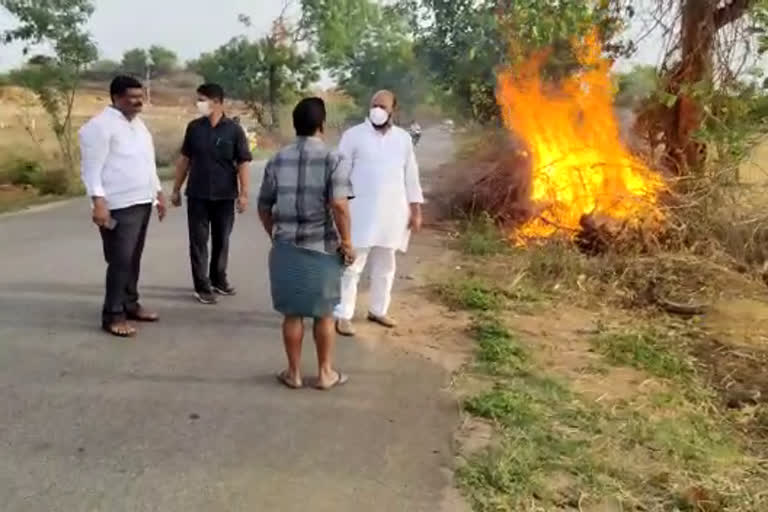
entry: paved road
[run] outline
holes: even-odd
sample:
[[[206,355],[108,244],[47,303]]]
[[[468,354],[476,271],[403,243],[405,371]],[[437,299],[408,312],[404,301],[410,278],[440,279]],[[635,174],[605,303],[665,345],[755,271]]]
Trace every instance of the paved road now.
[[[231,275],[242,293],[214,307],[198,305],[190,295],[184,213],[176,210],[165,223],[151,225],[142,278],[144,302],[162,313],[162,323],[144,328],[137,340],[125,342],[104,337],[97,329],[104,269],[97,232],[89,225],[87,202],[78,200],[45,210],[0,218],[0,510],[4,512],[156,511],[160,512],[351,511],[437,511],[450,480],[451,432],[457,420],[455,402],[442,389],[447,375],[425,361],[385,349],[369,349],[351,340],[341,340],[338,354],[339,366],[353,378],[348,386],[327,394],[310,390],[295,392],[276,386],[273,374],[284,365],[277,316],[270,311],[266,269],[267,241],[253,212],[238,219],[232,244]],[[446,136],[425,134],[426,168],[445,157]],[[304,354],[307,372],[314,370],[314,350],[310,344]]]

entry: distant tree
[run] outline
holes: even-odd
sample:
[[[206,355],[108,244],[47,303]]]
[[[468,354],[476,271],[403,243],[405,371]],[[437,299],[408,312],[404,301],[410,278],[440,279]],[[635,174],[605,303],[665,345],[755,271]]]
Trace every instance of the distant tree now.
[[[415,54],[411,29],[403,12],[391,6],[383,6],[372,0],[303,0],[301,27],[303,37],[311,41],[319,51],[324,66],[328,69],[344,91],[360,105],[365,105],[374,91],[384,88],[393,90],[406,108],[424,100],[429,90],[424,68]]]
[[[140,48],[136,48],[128,50],[124,53],[122,60],[122,71],[141,78],[146,78],[148,73],[154,76],[160,76],[174,71],[178,66],[178,57],[176,53],[169,49],[158,45],[153,45],[147,50]]]
[[[189,68],[202,76],[207,80],[219,83],[231,96],[245,101],[263,127],[275,128],[278,122],[277,107],[293,98],[319,78],[319,71],[316,58],[312,53],[302,51],[290,36],[282,16],[275,21],[269,34],[254,42],[243,36],[235,38],[213,52],[201,55],[199,59],[190,63]],[[241,14],[240,19],[246,26],[250,26],[250,18]]]
[[[113,60],[106,59],[102,59],[93,63],[88,69],[93,72],[106,74],[109,73],[114,74],[118,73],[121,69],[121,64]]]
[[[49,66],[55,63],[55,59],[53,57],[46,55],[36,55],[27,60],[27,65],[32,66]]]
[[[76,92],[83,70],[97,58],[97,49],[84,28],[94,9],[91,0],[43,0],[32,2],[25,0],[0,0],[0,5],[18,22],[17,26],[3,33],[2,40],[7,43],[18,41],[23,42],[25,55],[34,46],[42,43],[53,49],[53,55],[45,59],[36,59],[12,74],[12,79],[33,91],[50,117],[52,127],[60,147],[61,155],[70,177],[74,174],[76,163],[72,124],[72,115]]]
[[[152,69],[152,73],[157,76],[167,74],[178,68],[178,57],[176,53],[171,50],[161,46],[154,45],[149,48],[148,53],[149,60]]]
[[[630,44],[614,41],[614,37],[621,32],[626,19],[634,14],[631,4],[618,0],[602,0],[598,2],[554,2],[550,0],[522,0],[506,3],[503,9],[497,0],[399,0],[401,11],[411,15],[417,54],[425,63],[432,81],[455,99],[458,108],[470,117],[482,121],[494,120],[499,116],[495,97],[496,72],[499,68],[527,57],[535,50],[549,51],[543,70],[546,78],[557,80],[579,67],[572,50],[571,40],[596,26],[605,48],[614,54],[626,54],[633,48]]]
[[[122,68],[123,72],[142,78],[145,78],[148,68],[149,60],[149,56],[146,50],[139,48],[135,48],[125,52],[122,59]]]
[[[106,81],[110,80],[115,76],[121,73],[122,67],[120,63],[109,59],[102,59],[94,62],[84,71],[83,76],[86,79],[96,81]]]
[[[641,102],[649,98],[656,92],[659,87],[660,82],[658,72],[655,66],[645,65],[638,65],[628,72],[617,75],[617,90],[616,100],[618,104],[629,106],[636,106]]]

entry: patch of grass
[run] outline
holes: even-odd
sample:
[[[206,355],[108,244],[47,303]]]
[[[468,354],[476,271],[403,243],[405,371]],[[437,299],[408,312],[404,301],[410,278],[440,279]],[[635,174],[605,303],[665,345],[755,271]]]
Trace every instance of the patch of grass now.
[[[493,374],[500,374],[516,370],[522,367],[527,358],[525,351],[509,330],[496,317],[487,316],[475,320],[471,330],[478,344],[477,355],[477,361]]]
[[[766,477],[758,462],[748,456],[736,430],[715,413],[703,393],[688,393],[695,377],[687,363],[664,340],[664,335],[654,335],[651,329],[605,333],[606,361],[632,365],[661,376],[676,377],[661,391],[606,406],[571,392],[565,384],[549,377],[536,367],[523,346],[499,320],[484,316],[475,320],[472,332],[478,344],[478,370],[492,376],[494,388],[465,400],[464,411],[491,421],[497,426],[498,441],[484,451],[470,455],[457,473],[460,484],[477,512],[561,510],[599,510],[602,503],[618,504],[608,510],[706,510],[752,512],[768,510],[768,496],[761,492]],[[716,501],[718,508],[707,508]]]
[[[583,419],[590,417],[560,384],[555,381],[522,372],[515,377],[498,384],[496,389],[467,400],[464,405],[467,412],[493,421],[498,425],[501,439],[497,445],[473,456],[459,469],[458,476],[476,511],[506,511],[533,510],[530,506],[535,502],[542,507],[534,510],[550,510],[556,503],[578,499],[577,489],[598,489],[603,486],[596,464],[589,450],[590,439],[585,436],[569,435],[573,431],[572,422],[582,423]],[[558,485],[552,485],[553,475],[560,475]]]
[[[26,159],[14,159],[4,163],[0,169],[0,183],[9,184],[19,186],[33,186],[37,183],[38,178],[43,172],[42,165],[38,162]]]
[[[448,306],[454,308],[478,311],[493,311],[500,310],[504,305],[505,299],[503,290],[496,287],[479,278],[460,278],[439,284],[435,288],[438,297]]]
[[[462,251],[467,254],[473,256],[489,256],[503,253],[509,250],[509,243],[490,217],[485,213],[466,221],[462,227],[459,240]]]
[[[524,257],[527,261],[527,272],[531,279],[543,287],[547,284],[560,285],[564,283],[574,285],[577,279],[585,270],[588,264],[586,258],[578,252],[570,241],[558,240],[551,240],[529,248],[522,248],[517,251],[524,251]]]
[[[611,362],[615,364],[631,366],[645,371],[654,376],[666,378],[678,378],[691,376],[692,370],[692,364],[679,349],[677,342],[668,335],[658,330],[650,328],[639,329],[625,328],[618,330],[611,330],[598,334],[591,339],[593,346]]]

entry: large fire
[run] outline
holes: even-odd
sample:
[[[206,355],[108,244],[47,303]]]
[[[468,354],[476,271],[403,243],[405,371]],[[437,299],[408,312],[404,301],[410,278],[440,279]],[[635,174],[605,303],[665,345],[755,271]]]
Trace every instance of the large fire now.
[[[620,139],[619,128],[613,108],[613,88],[609,72],[612,63],[604,57],[596,35],[592,34],[573,46],[583,69],[565,80],[554,90],[546,90],[539,73],[544,56],[533,57],[521,65],[500,75],[497,97],[506,127],[526,141],[532,167],[531,198],[536,209],[535,216],[521,227],[516,234],[521,240],[549,237],[559,233],[574,236],[580,229],[580,222],[585,215],[594,215],[632,224],[659,220],[658,197],[664,186],[662,179],[628,151]]]

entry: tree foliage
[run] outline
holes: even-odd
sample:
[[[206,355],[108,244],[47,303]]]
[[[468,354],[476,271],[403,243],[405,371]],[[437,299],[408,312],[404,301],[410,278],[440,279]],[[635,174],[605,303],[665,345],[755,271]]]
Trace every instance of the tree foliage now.
[[[122,71],[131,75],[142,78],[146,75],[149,62],[149,56],[147,51],[141,48],[135,48],[126,51],[123,55],[122,60]]]
[[[402,0],[401,5],[403,10],[412,14],[412,24],[416,32],[417,52],[425,62],[433,81],[454,97],[461,111],[480,121],[497,118],[498,112],[495,100],[496,72],[498,68],[538,50],[547,50],[549,54],[543,71],[548,78],[557,80],[578,66],[570,43],[573,38],[584,34],[593,27],[597,27],[606,48],[616,55],[628,53],[633,48],[630,44],[613,41],[623,28],[626,19],[634,14],[633,9],[616,0],[596,2],[573,2],[542,0],[523,0],[500,2],[496,0]]]
[[[178,68],[178,57],[176,53],[169,49],[158,45],[153,45],[147,50],[140,48],[136,48],[128,50],[123,54],[122,63],[122,71],[138,77],[145,78],[149,72],[153,76],[159,76],[167,74]]]
[[[300,25],[304,37],[309,39],[319,51],[324,66],[330,70],[340,87],[360,105],[365,105],[376,90],[384,88],[393,90],[397,95],[401,104],[407,108],[421,102],[428,93],[428,86],[423,67],[414,50],[412,30],[403,11],[392,5],[382,5],[372,0],[303,0],[302,5],[303,16]]]
[[[208,81],[212,81],[221,85],[230,97],[243,100],[247,103],[263,126],[273,126],[277,117],[273,112],[275,107],[281,103],[291,100],[319,77],[316,58],[310,53],[301,52],[294,44],[278,44],[266,37],[254,42],[243,36],[235,38],[211,53],[203,54],[189,65],[190,69],[198,73]]]
[[[76,92],[83,70],[98,57],[96,47],[84,27],[94,9],[91,0],[39,0],[32,2],[25,0],[0,0],[0,5],[18,22],[16,27],[2,34],[2,39],[7,43],[19,40],[25,44],[24,50],[26,54],[36,45],[45,44],[53,49],[54,55],[34,58],[24,67],[12,74],[12,79],[30,89],[35,93],[48,114],[61,151],[61,156],[69,172],[74,172],[76,161],[73,141],[72,114]]]
[[[645,65],[639,65],[627,72],[618,74],[616,82],[617,90],[616,101],[618,105],[633,107],[638,105],[655,94],[659,87],[659,77],[655,66]]]
[[[178,57],[176,53],[169,49],[158,45],[154,45],[149,48],[148,53],[149,61],[151,64],[153,73],[156,75],[164,75],[172,72],[178,68]]]

